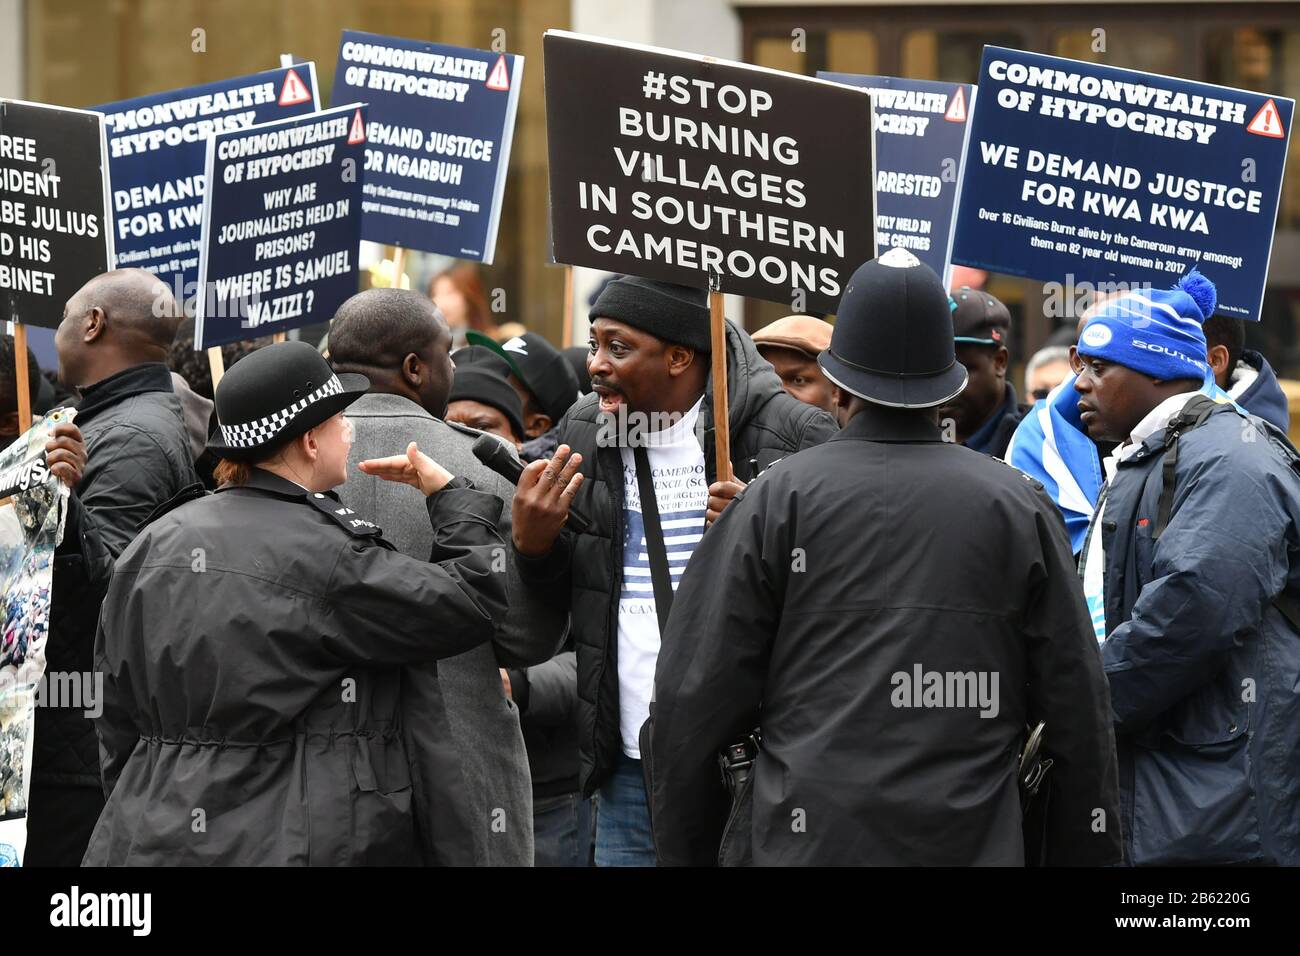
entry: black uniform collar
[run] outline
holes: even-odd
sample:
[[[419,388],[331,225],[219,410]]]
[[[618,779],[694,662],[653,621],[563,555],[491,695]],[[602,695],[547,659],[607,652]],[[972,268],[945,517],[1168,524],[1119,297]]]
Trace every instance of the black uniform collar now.
[[[221,492],[241,488],[262,491],[285,497],[300,498],[323,495],[335,501],[339,500],[336,492],[313,493],[299,485],[262,468],[253,467],[248,481],[242,485],[223,484],[216,491]]]
[[[174,392],[171,374],[166,365],[159,363],[143,363],[122,370],[92,385],[79,389],[81,397],[78,406],[77,424],[82,426],[92,417],[106,408],[134,395],[154,391]]]
[[[927,417],[925,411],[912,409],[897,409],[869,403],[851,419],[849,423],[829,440],[862,440],[884,442],[943,442],[938,425]]]

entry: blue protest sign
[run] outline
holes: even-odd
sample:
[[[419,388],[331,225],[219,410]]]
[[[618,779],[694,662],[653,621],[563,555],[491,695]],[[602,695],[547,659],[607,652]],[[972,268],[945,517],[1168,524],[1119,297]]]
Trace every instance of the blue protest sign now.
[[[209,144],[206,161],[208,189],[203,212],[195,338],[196,350],[329,320],[342,302],[356,292],[362,172],[366,134],[366,106],[352,104],[298,118],[219,134]]]
[[[948,283],[949,256],[958,180],[966,144],[967,120],[976,92],[972,85],[828,72],[817,72],[819,78],[866,88],[872,93],[876,139],[875,168],[877,242],[880,248],[907,248]]]
[[[1217,285],[1221,313],[1258,320],[1266,279],[1294,104],[1291,99],[996,47],[985,47],[959,199],[952,262],[1007,274],[1103,287],[1145,285],[1168,287],[1194,265]]]
[[[204,167],[207,144],[214,134],[314,112],[319,106],[314,62],[106,104],[95,108],[104,115],[108,138],[117,267],[141,267],[167,280],[178,303],[192,297],[197,279],[199,239],[204,191]]]
[[[343,31],[331,102],[363,101],[370,105],[361,237],[365,240],[492,263],[524,63],[524,57],[353,31]]]

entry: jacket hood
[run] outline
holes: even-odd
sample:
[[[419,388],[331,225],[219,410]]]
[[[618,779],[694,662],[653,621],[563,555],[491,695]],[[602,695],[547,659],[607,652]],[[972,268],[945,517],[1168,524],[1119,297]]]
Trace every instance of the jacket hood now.
[[[781,380],[770,363],[762,357],[749,335],[739,329],[728,318],[726,330],[728,361],[728,418],[731,431],[736,433],[754,416],[757,411],[777,394],[785,392]],[[706,387],[705,398],[701,411],[703,417],[706,409],[710,417],[713,404],[713,380],[710,374]],[[711,417],[707,420],[711,428]]]
[[[1258,372],[1257,378],[1241,395],[1236,397],[1236,401],[1249,412],[1275,425],[1284,432],[1289,430],[1289,404],[1285,393],[1278,382],[1275,372],[1261,353],[1251,350],[1242,352],[1242,360]]]

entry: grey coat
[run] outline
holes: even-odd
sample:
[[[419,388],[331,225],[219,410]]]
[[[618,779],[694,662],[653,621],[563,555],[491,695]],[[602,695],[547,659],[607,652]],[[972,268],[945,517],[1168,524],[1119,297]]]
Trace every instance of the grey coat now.
[[[437,664],[408,667],[403,689],[408,749],[416,766],[417,817],[423,837],[438,822],[419,820],[420,807],[428,808],[438,795],[419,792],[422,782],[432,789],[436,784],[419,774],[421,760],[434,742],[418,743],[420,700],[441,689],[464,770],[477,865],[531,865],[533,861],[532,797],[529,767],[517,709],[504,695],[498,667],[524,667],[550,660],[564,639],[568,616],[527,596],[511,562],[503,558],[509,603],[507,617],[491,642]],[[403,453],[411,440],[453,474],[470,479],[478,489],[499,495],[504,501],[500,530],[503,540],[509,542],[513,486],[477,461],[470,449],[481,432],[443,422],[403,396],[369,393],[350,406],[346,414],[355,424],[356,440],[351,452],[349,480],[339,490],[343,503],[376,522],[401,552],[415,556],[427,555],[432,541],[422,496],[413,488],[368,477],[355,468],[360,460]]]

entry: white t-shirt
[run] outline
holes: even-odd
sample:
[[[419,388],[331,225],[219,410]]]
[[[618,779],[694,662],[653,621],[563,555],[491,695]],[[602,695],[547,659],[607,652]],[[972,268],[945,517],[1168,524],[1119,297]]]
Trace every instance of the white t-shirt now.
[[[1104,584],[1105,557],[1100,527],[1105,508],[1104,500],[1094,515],[1085,544],[1080,571],[1084,593],[1098,643],[1104,642],[1106,635]],[[1107,485],[1114,481],[1119,463],[1134,455],[1148,437],[1166,426],[1199,391],[1190,391],[1172,396],[1159,404],[1135,426],[1128,440],[1118,446],[1103,462]]]
[[[619,598],[617,655],[620,709],[620,728],[625,755],[640,760],[639,733],[648,716],[660,638],[633,450],[622,448],[624,491],[623,581]],[[651,470],[673,589],[677,589],[684,567],[703,535],[708,496],[703,451],[694,433],[702,398],[672,427],[643,435]]]

